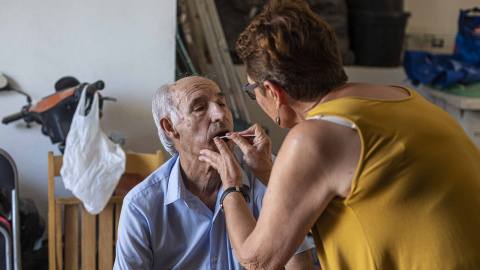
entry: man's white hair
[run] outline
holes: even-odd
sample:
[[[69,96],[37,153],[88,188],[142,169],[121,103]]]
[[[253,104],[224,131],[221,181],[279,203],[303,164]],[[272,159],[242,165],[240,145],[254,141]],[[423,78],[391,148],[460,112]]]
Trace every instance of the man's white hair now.
[[[179,122],[178,113],[177,107],[173,100],[172,89],[171,85],[165,84],[158,89],[154,95],[152,102],[152,111],[154,120],[158,130],[158,134],[161,142],[166,150],[173,156],[179,153],[175,148],[174,144],[168,136],[162,129],[159,122],[163,117],[170,119],[170,120],[174,126]]]

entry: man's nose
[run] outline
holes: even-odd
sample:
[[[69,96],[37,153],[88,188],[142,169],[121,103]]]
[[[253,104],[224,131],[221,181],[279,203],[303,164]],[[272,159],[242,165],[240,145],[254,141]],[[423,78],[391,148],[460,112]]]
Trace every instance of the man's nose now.
[[[219,105],[215,103],[211,108],[211,114],[212,122],[223,121],[226,119],[228,112],[227,113],[228,109],[227,107],[222,107]]]

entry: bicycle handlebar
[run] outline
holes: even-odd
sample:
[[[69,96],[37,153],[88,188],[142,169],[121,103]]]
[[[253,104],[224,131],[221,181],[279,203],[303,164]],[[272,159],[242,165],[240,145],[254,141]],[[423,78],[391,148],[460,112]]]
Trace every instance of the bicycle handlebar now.
[[[105,85],[103,81],[101,80],[98,81],[94,83],[89,85],[86,89],[87,93],[85,94],[88,96],[92,96],[97,90],[101,90],[104,89]]]
[[[19,112],[5,117],[2,119],[2,123],[5,124],[7,124],[18,120],[23,118],[23,116],[22,112]]]
[[[28,124],[29,122],[35,120],[30,118],[32,117],[30,114],[28,110],[28,109],[31,105],[25,105],[20,112],[9,115],[3,118],[2,121],[3,124],[7,124],[21,119],[24,118]],[[104,89],[105,85],[103,81],[101,80],[100,80],[96,82],[91,84],[90,84],[83,90],[88,92],[86,94],[88,98],[92,98],[95,92]],[[80,92],[76,91],[83,89],[78,87],[74,94],[79,95]]]

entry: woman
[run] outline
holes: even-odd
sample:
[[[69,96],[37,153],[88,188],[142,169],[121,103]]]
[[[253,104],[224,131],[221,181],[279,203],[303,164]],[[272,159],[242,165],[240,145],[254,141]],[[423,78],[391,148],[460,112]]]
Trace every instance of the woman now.
[[[248,269],[279,269],[286,263],[311,228],[320,262],[324,269],[480,269],[480,152],[454,119],[440,109],[430,104],[414,91],[401,87],[354,83],[347,83],[334,33],[303,1],[271,1],[239,38],[236,49],[246,66],[249,85],[245,87],[268,115],[282,127],[291,129],[282,146],[272,170],[266,159],[269,140],[258,125],[239,134],[257,134],[252,146],[243,137],[233,134],[232,138],[245,154],[246,161],[256,174],[270,175],[261,213],[258,222],[252,217],[245,202],[240,171],[222,140],[215,138],[219,153],[202,149],[199,158],[218,170],[222,177],[224,193],[221,199],[226,217],[229,236],[239,261]]]

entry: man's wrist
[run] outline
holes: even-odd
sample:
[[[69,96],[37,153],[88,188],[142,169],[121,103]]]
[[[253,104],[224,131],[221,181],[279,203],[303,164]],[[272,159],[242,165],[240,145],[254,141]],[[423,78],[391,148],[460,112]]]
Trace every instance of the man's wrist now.
[[[240,178],[236,180],[231,182],[232,183],[228,183],[222,182],[222,188],[224,192],[229,188],[236,187],[236,186],[241,187],[243,186],[243,180]]]
[[[236,192],[240,193],[245,199],[248,204],[250,201],[249,195],[247,193],[245,189],[241,186],[233,186],[235,187],[230,187],[225,189],[220,200],[220,209],[224,212],[223,202],[226,196],[231,193]]]

